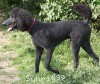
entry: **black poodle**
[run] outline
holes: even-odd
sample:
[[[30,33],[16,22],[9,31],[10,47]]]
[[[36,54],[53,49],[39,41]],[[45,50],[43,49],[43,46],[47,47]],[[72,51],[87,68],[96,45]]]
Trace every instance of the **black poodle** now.
[[[8,25],[11,24],[10,28],[8,29],[8,33],[9,32],[15,29],[22,31],[27,31],[32,37],[33,44],[35,45],[36,51],[36,56],[35,69],[35,73],[39,72],[39,66],[41,58],[42,52],[43,54],[44,49],[46,49],[46,61],[45,66],[47,70],[57,73],[59,73],[59,71],[58,70],[51,67],[50,64],[53,52],[56,46],[62,42],[63,41],[67,39],[71,39],[72,47],[74,62],[74,69],[76,69],[77,68],[79,64],[79,60],[78,56],[80,48],[81,47],[91,56],[96,64],[99,64],[99,59],[96,54],[92,51],[90,44],[91,27],[90,29],[89,24],[89,22],[92,16],[92,14],[91,10],[87,5],[82,3],[77,3],[79,4],[74,5],[74,10],[75,10],[81,14],[85,19],[83,21],[77,20],[70,20],[55,22],[51,23],[47,23],[41,22],[32,17],[32,16],[28,11],[21,8],[15,8],[11,10],[10,14],[10,18],[3,22],[4,25]]]

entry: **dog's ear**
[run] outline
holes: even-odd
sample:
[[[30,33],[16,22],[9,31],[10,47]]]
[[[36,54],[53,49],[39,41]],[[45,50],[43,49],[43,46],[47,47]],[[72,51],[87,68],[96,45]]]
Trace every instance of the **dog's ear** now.
[[[16,17],[17,25],[18,30],[23,31],[24,31],[24,22],[22,18],[18,17],[17,19]]]
[[[18,16],[24,21],[25,26],[29,27],[32,23],[33,19],[32,16],[29,11],[25,10],[21,9],[23,10],[21,10],[18,12]]]

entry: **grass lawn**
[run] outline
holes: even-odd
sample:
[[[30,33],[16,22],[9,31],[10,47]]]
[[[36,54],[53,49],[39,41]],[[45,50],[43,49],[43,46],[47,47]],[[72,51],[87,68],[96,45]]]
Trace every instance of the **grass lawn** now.
[[[17,53],[17,57],[12,59],[14,65],[17,65],[17,67],[20,79],[19,83],[16,84],[100,84],[100,67],[95,66],[93,63],[93,61],[86,52],[82,49],[81,49],[79,54],[80,62],[78,69],[75,71],[73,71],[73,60],[71,48],[71,44],[69,40],[63,42],[58,46],[56,48],[54,52],[53,57],[51,63],[51,65],[55,67],[60,70],[61,75],[58,75],[46,70],[44,64],[45,66],[45,58],[46,56],[44,51],[44,55],[43,53],[42,58],[40,64],[40,71],[39,73],[35,75],[34,73],[35,57],[35,49],[33,44],[32,43],[31,38],[29,34],[25,32],[19,32],[15,31],[10,33],[6,33],[4,30],[6,36],[10,39],[12,43],[9,45],[5,44],[2,51],[12,51],[16,53]],[[91,37],[91,44],[94,51],[98,56],[100,59],[100,33],[95,33],[97,32],[93,31]]]

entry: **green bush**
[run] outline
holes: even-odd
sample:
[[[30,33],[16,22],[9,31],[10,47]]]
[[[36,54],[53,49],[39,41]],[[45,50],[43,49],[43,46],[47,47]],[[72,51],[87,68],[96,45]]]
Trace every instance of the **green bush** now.
[[[5,12],[8,8],[8,7],[7,3],[8,4],[7,0],[0,0],[0,11],[1,11]]]
[[[0,0],[0,10],[3,10],[7,18],[8,15],[7,15],[9,11],[13,8],[17,6],[18,7],[24,8],[30,11],[33,15],[33,17],[34,17],[43,21],[50,22],[63,20],[74,19],[81,19],[82,17],[76,14],[73,10],[73,5],[78,2],[84,2],[88,4],[91,8],[92,10],[92,14],[93,12],[92,17],[91,24],[92,28],[100,27],[100,23],[99,25],[100,21],[100,0],[87,0],[89,1],[83,0]]]
[[[91,8],[93,15],[92,13],[92,18],[91,23],[93,28],[94,28],[98,25],[95,25],[100,23],[100,18],[99,18],[100,14],[100,1],[98,0],[89,0],[86,2],[86,0],[58,0],[60,1],[52,0],[46,0],[44,4],[43,2],[41,5],[41,10],[39,14],[40,17],[42,21],[46,21],[51,22],[55,21],[72,19],[83,18],[80,16],[79,18],[79,14],[78,16],[74,11],[73,13],[73,8],[72,8],[75,3],[78,2],[83,2],[87,3]],[[99,23],[98,20],[98,18],[99,19]]]
[[[90,0],[90,2],[89,3],[92,10],[92,19],[91,23],[92,27],[93,28],[98,30],[98,27],[100,31],[100,0]]]
[[[8,13],[12,8],[16,7],[20,7],[26,9],[31,12],[34,16],[34,17],[38,17],[38,15],[40,11],[40,1],[42,4],[42,1],[32,0],[1,0],[0,3],[0,11],[2,9],[5,14],[5,17],[8,17]]]
[[[46,3],[41,4],[41,10],[39,16],[40,16],[42,20],[47,21],[52,21],[50,22],[55,21],[67,19],[71,19],[76,17],[78,17],[74,15],[76,14],[72,12],[73,10],[72,11],[73,8],[72,7],[75,2],[78,2],[78,0],[73,1],[75,0],[64,0],[56,1],[50,0],[46,0]]]
[[[98,16],[100,16],[100,0],[90,0],[90,2],[88,3],[90,6],[92,10],[92,17],[93,19],[97,19]]]

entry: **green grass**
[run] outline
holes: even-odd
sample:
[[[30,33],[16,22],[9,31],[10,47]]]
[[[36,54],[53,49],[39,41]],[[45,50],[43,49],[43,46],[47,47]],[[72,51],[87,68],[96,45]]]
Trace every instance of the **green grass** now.
[[[9,33],[5,33],[5,37],[6,36],[11,39],[12,43],[9,45],[4,45],[2,51],[15,51],[13,52],[17,53],[18,57],[17,57],[13,59],[12,58],[13,64],[18,66],[18,69],[20,80],[18,84],[100,84],[100,67],[95,66],[92,61],[93,61],[86,52],[81,49],[79,54],[80,60],[80,64],[77,70],[75,71],[73,71],[73,60],[71,48],[71,44],[69,40],[65,41],[58,46],[56,48],[54,52],[53,57],[51,63],[51,65],[59,69],[61,74],[59,75],[58,75],[46,70],[44,64],[45,66],[45,51],[44,54],[43,53],[42,58],[40,64],[40,71],[39,73],[35,75],[34,71],[35,59],[35,49],[32,43],[30,35],[26,33],[18,32],[14,31],[16,32]],[[100,59],[100,33],[98,33],[98,34],[94,31],[91,36],[91,43],[92,47],[95,52],[99,57]]]

